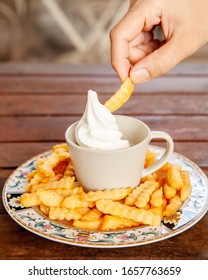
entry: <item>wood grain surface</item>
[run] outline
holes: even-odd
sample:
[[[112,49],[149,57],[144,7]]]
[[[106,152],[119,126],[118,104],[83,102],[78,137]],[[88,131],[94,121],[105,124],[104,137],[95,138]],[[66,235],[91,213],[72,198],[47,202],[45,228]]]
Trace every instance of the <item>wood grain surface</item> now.
[[[88,89],[96,90],[99,94],[100,101],[103,102],[120,87],[119,80],[110,66],[94,65],[66,65],[46,64],[42,65],[22,64],[1,64],[0,69],[0,190],[2,191],[5,181],[15,168],[30,158],[49,149],[55,144],[64,142],[64,132],[69,125],[80,118],[84,110],[86,99],[86,93]],[[136,117],[149,125],[152,130],[162,130],[167,132],[173,137],[175,144],[175,151],[187,157],[196,163],[208,176],[208,64],[188,64],[184,63],[176,67],[165,76],[137,86],[135,92],[130,100],[117,113]],[[198,223],[188,230],[172,238],[159,242],[143,246],[138,246],[131,248],[107,249],[85,248],[67,245],[51,241],[38,236],[26,230],[13,221],[7,213],[0,199],[0,220],[1,224],[0,259],[134,259],[208,259],[208,215],[206,214]],[[163,142],[154,142],[153,144],[163,146]]]

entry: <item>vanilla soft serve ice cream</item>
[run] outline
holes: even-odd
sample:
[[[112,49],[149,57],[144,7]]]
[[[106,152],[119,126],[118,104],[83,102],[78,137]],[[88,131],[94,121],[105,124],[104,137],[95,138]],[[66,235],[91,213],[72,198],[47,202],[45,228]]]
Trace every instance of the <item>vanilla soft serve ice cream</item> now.
[[[106,150],[114,150],[126,148],[130,146],[129,141],[122,139],[122,134],[119,130],[115,117],[111,114],[110,110],[100,103],[97,96],[97,93],[89,89],[88,93],[88,97],[86,106],[85,111],[83,115],[76,128],[75,134],[77,143],[81,146],[95,149]]]

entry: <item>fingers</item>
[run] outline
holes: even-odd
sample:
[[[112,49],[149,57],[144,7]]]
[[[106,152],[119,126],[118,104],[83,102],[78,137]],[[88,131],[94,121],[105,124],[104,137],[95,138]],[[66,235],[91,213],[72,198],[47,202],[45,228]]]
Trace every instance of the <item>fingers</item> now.
[[[172,38],[167,42],[159,48],[155,50],[146,56],[145,56],[138,62],[133,66],[130,72],[130,76],[133,82],[136,83],[141,83],[162,75],[166,73],[182,60],[185,58],[183,54],[179,48],[180,42],[179,38]]]
[[[132,5],[127,13],[119,23],[112,29],[110,33],[111,45],[111,63],[113,67],[117,73],[121,81],[124,81],[126,77],[128,77],[131,67],[131,63],[129,57],[130,43],[138,40],[138,36],[144,36],[146,41],[151,40],[146,38],[150,35],[141,35],[142,31],[149,29],[149,27],[153,26],[158,23],[159,23],[161,14],[157,7],[152,7],[152,11],[150,13],[149,7],[146,3],[146,1],[137,1],[135,2],[133,1],[129,4],[133,4]],[[140,55],[136,55],[141,58],[141,50]],[[155,1],[150,2],[154,5]]]
[[[153,33],[151,32],[143,32],[139,33],[136,37],[135,39],[130,42],[129,43],[129,47],[136,47],[140,45],[141,44],[145,44],[153,40]]]
[[[135,4],[136,0],[130,0],[129,4],[129,8],[130,8]]]
[[[129,48],[129,60],[132,66],[133,65],[134,65],[143,58],[155,50],[160,46],[160,41],[158,40],[153,40],[149,42],[148,42],[145,44],[141,44],[137,46]]]

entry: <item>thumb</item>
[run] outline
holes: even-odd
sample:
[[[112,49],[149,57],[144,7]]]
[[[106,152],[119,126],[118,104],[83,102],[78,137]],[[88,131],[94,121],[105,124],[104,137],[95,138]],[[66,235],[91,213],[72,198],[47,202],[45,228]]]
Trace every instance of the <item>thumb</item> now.
[[[142,59],[133,66],[130,72],[130,76],[133,82],[136,83],[141,83],[149,80],[163,75],[173,68],[173,67],[186,57],[182,54],[182,50],[180,48],[180,40],[176,40],[178,39],[172,37],[170,40],[158,49],[154,51],[153,52]]]

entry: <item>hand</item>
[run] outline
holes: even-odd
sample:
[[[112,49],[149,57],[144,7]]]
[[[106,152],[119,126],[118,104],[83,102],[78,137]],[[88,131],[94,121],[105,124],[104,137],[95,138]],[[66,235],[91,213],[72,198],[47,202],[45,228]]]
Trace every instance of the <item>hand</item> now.
[[[190,56],[208,42],[208,0],[131,0],[129,10],[121,20],[110,32],[111,44],[111,62],[121,81],[130,76],[134,83],[141,83],[159,76],[163,75],[184,59]],[[165,38],[162,42],[153,38],[153,31],[156,25],[161,26]]]

